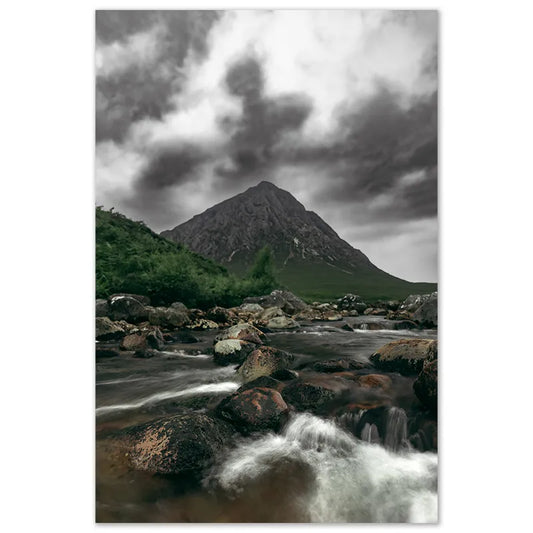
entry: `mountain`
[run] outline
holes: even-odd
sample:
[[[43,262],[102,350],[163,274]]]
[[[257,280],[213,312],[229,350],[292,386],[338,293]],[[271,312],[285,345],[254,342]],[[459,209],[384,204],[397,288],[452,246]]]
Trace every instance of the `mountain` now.
[[[184,243],[192,250],[221,264],[237,274],[242,275],[249,269],[258,250],[268,244],[272,250],[279,278],[290,290],[307,299],[325,299],[342,296],[347,293],[355,293],[371,301],[382,298],[404,298],[410,294],[436,290],[436,284],[426,283],[412,283],[393,276],[376,267],[364,254],[339,237],[336,232],[315,213],[308,210],[288,192],[268,182],[264,181],[243,192],[210,208],[173,229],[161,232],[161,236],[178,243]]]

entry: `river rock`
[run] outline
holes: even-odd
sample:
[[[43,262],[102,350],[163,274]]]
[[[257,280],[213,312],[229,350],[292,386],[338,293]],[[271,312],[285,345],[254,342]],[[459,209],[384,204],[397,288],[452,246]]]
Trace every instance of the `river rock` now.
[[[272,376],[261,376],[247,383],[245,383],[238,388],[236,392],[237,393],[250,389],[258,387],[264,387],[269,388],[280,391],[283,387],[282,382]]]
[[[285,316],[277,316],[267,321],[266,327],[273,330],[276,329],[294,329],[299,327],[299,324],[293,318]]]
[[[429,293],[431,294],[417,295],[409,295],[402,303],[399,308],[400,311],[414,312],[424,303],[431,298],[432,294],[438,294],[436,293]]]
[[[279,392],[271,388],[261,387],[255,387],[234,394],[223,400],[217,407],[216,411],[218,416],[234,425],[237,430],[244,434],[248,434],[255,431],[268,430],[279,431],[284,425],[288,418],[289,409]]]
[[[217,306],[210,309],[206,312],[206,318],[215,322],[219,324],[228,324],[236,318],[234,314],[229,310],[222,307]]]
[[[164,346],[165,343],[163,335],[159,328],[155,327],[150,331],[145,334],[146,342],[147,346],[153,349],[157,350],[161,350]]]
[[[376,389],[389,390],[392,384],[392,380],[389,376],[380,374],[367,374],[363,375],[356,376],[356,381],[359,386],[366,388]]]
[[[264,309],[262,306],[256,303],[246,303],[241,305],[238,309],[243,312],[246,313],[257,314],[261,313]]]
[[[429,298],[419,307],[414,311],[413,315],[413,319],[419,323],[422,327],[431,328],[436,328],[438,325],[438,301],[437,292],[431,294]]]
[[[151,358],[157,355],[159,355],[158,354],[157,350],[152,349],[148,348],[144,348],[136,350],[133,356],[135,358],[141,358],[146,359]]]
[[[211,464],[215,456],[228,442],[234,431],[231,425],[222,420],[198,413],[192,413],[172,416],[129,429],[127,433],[131,443],[129,457],[132,465],[135,469],[160,474],[180,474],[200,471]]]
[[[363,362],[350,359],[331,359],[333,360],[317,361],[311,364],[311,368],[316,372],[329,373],[357,370],[368,367],[368,364]]]
[[[430,361],[437,358],[437,341],[428,339],[401,339],[389,343],[383,346],[370,356],[370,360],[375,366],[375,367],[388,372],[399,372],[405,375],[417,375],[422,369],[424,361]]]
[[[148,320],[148,312],[145,306],[149,304],[143,304],[137,296],[124,294],[118,294],[110,297],[108,301],[109,305],[109,315],[112,320],[124,320],[130,323],[136,324]],[[147,299],[140,297],[145,301]]]
[[[435,413],[437,412],[438,394],[438,359],[430,361],[425,361],[422,369],[413,385],[413,389],[417,397],[423,405]]]
[[[296,371],[285,368],[284,369],[278,370],[273,373],[272,373],[270,377],[275,379],[276,380],[284,381],[288,381],[299,378],[299,374]]]
[[[288,383],[284,388],[281,393],[284,399],[288,404],[293,406],[298,411],[309,411],[315,413],[322,411],[336,398],[337,398],[343,393],[348,391],[351,385],[347,380],[336,377],[324,377],[300,379],[299,378]]]
[[[188,310],[187,306],[181,302],[173,302],[169,307],[176,310],[183,311],[187,312]]]
[[[269,307],[263,311],[259,314],[258,319],[261,322],[266,323],[270,320],[275,317],[281,317],[285,315],[281,308],[279,307]]]
[[[370,307],[366,309],[365,308],[364,315],[381,316],[386,316],[388,313],[386,309],[380,308],[374,308]]]
[[[260,330],[254,326],[248,323],[244,323],[242,324],[238,324],[227,329],[215,337],[215,342],[227,339],[232,339],[241,340],[258,344],[262,344],[265,337],[265,334]]]
[[[232,364],[241,364],[245,359],[257,346],[253,343],[237,339],[225,339],[217,342],[214,346],[214,355],[213,360],[216,365],[225,366]]]
[[[146,337],[143,333],[139,332],[140,333],[135,333],[128,335],[121,340],[120,347],[121,350],[131,351],[135,351],[147,348]]]
[[[207,319],[202,318],[196,320],[190,324],[186,326],[187,328],[195,331],[199,331],[213,329],[219,329],[219,325],[215,322]]]
[[[108,298],[108,302],[116,298],[121,297],[133,298],[140,302],[142,305],[146,306],[150,306],[151,304],[150,298],[148,296],[136,294],[126,293],[117,293],[112,295]]]
[[[95,316],[98,317],[105,317],[108,315],[109,311],[109,306],[107,300],[103,299],[97,299],[95,303]]]
[[[279,370],[286,368],[293,362],[294,358],[292,354],[267,346],[260,346],[250,353],[239,368],[238,371],[244,382],[249,382],[261,376],[268,376]]]
[[[243,302],[244,304],[249,303],[256,303],[260,305],[264,308],[273,307],[279,307],[286,313],[291,315],[303,310],[307,307],[307,304],[302,300],[292,293],[288,291],[279,290],[275,290],[269,295],[246,298]]]
[[[336,301],[337,309],[351,311],[362,312],[366,309],[367,305],[364,303],[359,295],[347,294]]]
[[[96,317],[95,322],[95,338],[100,341],[113,340],[117,340],[125,336],[126,332],[122,326],[112,321],[106,317]]]
[[[149,311],[148,318],[150,324],[172,329],[183,327],[190,323],[190,320],[186,308],[185,310],[171,307],[167,308],[163,307],[156,307]]]

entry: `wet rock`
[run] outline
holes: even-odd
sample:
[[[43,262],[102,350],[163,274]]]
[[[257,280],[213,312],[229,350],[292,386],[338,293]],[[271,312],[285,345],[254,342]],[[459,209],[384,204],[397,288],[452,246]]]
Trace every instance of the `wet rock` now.
[[[200,331],[212,329],[219,329],[219,325],[217,323],[207,319],[198,319],[186,326],[189,329],[196,331]]]
[[[136,294],[126,293],[117,293],[112,295],[108,298],[108,302],[116,298],[123,297],[129,298],[133,298],[145,306],[150,306],[151,304],[150,298],[148,296]]]
[[[333,360],[319,361],[312,363],[311,367],[314,371],[318,372],[329,373],[356,370],[369,366],[366,363],[350,359],[331,359]]]
[[[344,318],[343,317],[340,313],[333,311],[328,311],[323,314],[323,319],[327,321],[340,321]]]
[[[392,379],[388,376],[380,374],[368,374],[364,375],[356,376],[356,381],[359,386],[367,388],[375,388],[385,390],[385,391],[390,389],[392,384]]]
[[[258,344],[262,344],[265,337],[263,332],[254,326],[248,323],[243,323],[231,327],[221,333],[215,337],[215,342],[228,339],[232,339],[241,340]]]
[[[294,314],[305,309],[307,305],[305,302],[289,291],[275,290],[269,295],[246,298],[243,302],[244,304],[249,303],[256,303],[260,305],[264,308],[273,307],[279,307],[286,313],[290,315]]]
[[[129,458],[134,469],[160,474],[177,474],[200,471],[209,466],[215,457],[229,441],[234,431],[231,425],[222,420],[198,413],[172,416],[129,429],[125,432],[130,444]]]
[[[262,376],[253,380],[244,384],[239,387],[236,392],[241,392],[250,389],[258,387],[265,387],[280,391],[283,387],[283,384],[277,379],[271,376]]]
[[[425,361],[422,369],[413,385],[413,389],[417,397],[423,405],[435,413],[437,412],[438,394],[438,359],[430,361]]]
[[[145,306],[150,304],[144,304],[139,300],[146,302],[147,298],[133,295],[119,294],[110,297],[108,301],[109,307],[109,317],[113,320],[124,320],[130,323],[135,324],[148,320],[148,311]]]
[[[187,344],[201,342],[198,338],[188,331],[182,331],[171,334],[168,339],[171,342]]]
[[[186,310],[175,308],[156,307],[149,311],[148,318],[149,324],[171,329],[183,327],[190,323],[190,319]]]
[[[107,316],[109,312],[109,308],[107,300],[101,299],[97,299],[95,305],[95,316],[98,317],[105,317]]]
[[[337,306],[339,310],[353,311],[357,314],[363,312],[368,307],[366,303],[363,302],[360,296],[352,294],[347,294],[336,301]]]
[[[292,381],[287,384],[281,393],[285,401],[292,406],[298,411],[309,411],[313,413],[318,413],[324,410],[334,399],[339,397],[343,393],[349,390],[350,384],[348,381],[337,377],[322,377],[320,378],[308,378],[304,379],[300,378]]]
[[[279,392],[271,388],[261,387],[256,387],[236,393],[225,399],[218,405],[216,411],[218,416],[234,425],[237,430],[244,434],[248,434],[257,431],[261,431],[270,430],[277,431],[281,430],[288,418],[289,409]]]
[[[277,380],[286,381],[288,381],[299,378],[299,374],[296,371],[285,368],[285,369],[278,370],[275,372],[271,374],[271,378],[273,378]]]
[[[424,339],[401,339],[389,343],[383,346],[370,356],[370,360],[375,366],[375,367],[388,372],[399,372],[404,375],[417,375],[422,369],[425,360],[430,361],[437,358],[438,346],[436,340]]]
[[[112,321],[106,317],[97,317],[95,320],[95,338],[100,341],[113,340],[118,340],[126,335],[126,331],[121,325],[116,323]]]
[[[239,375],[241,376],[244,382],[249,382],[261,376],[268,376],[279,370],[286,368],[291,364],[294,359],[293,355],[278,349],[266,346],[260,346],[250,353],[238,370]]]
[[[237,339],[226,339],[217,342],[214,346],[214,355],[213,360],[216,365],[225,366],[232,364],[241,364],[245,359],[257,346],[253,343]]]
[[[219,324],[228,324],[236,318],[234,313],[225,308],[216,306],[210,309],[206,312],[206,318]]]
[[[386,447],[395,451],[408,447],[408,421],[407,416],[404,410],[400,408],[392,406],[383,406],[372,409],[370,409],[363,413],[356,427],[355,435],[362,440],[369,442],[377,442],[382,444]]]
[[[419,307],[414,311],[413,315],[413,319],[419,323],[420,323],[422,327],[429,328],[434,328],[438,327],[438,303],[437,292],[431,294],[429,298]]]
[[[164,346],[165,343],[163,335],[159,328],[155,327],[151,331],[147,332],[145,337],[147,346],[153,349],[157,350],[161,350]]]
[[[340,325],[340,329],[342,329],[346,331],[350,331],[351,332],[355,330],[349,325],[350,324],[344,323],[341,327]]]
[[[293,318],[285,316],[278,316],[271,319],[267,322],[266,327],[273,330],[278,329],[294,329],[299,327],[299,325]]]
[[[418,325],[414,322],[410,320],[400,320],[394,324],[394,329],[397,330],[406,330],[417,329]]]
[[[168,307],[175,310],[187,312],[188,310],[187,306],[181,302],[174,302]]]

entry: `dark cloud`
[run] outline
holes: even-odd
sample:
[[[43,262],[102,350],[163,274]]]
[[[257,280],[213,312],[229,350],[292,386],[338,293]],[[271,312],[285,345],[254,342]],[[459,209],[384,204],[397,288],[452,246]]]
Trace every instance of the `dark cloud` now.
[[[184,183],[194,177],[194,171],[198,164],[205,160],[205,156],[198,146],[190,145],[181,145],[178,147],[157,151],[151,158],[147,166],[140,176],[135,185],[136,190],[142,194],[145,190],[157,191],[161,190],[163,192],[166,188]]]
[[[126,43],[128,38],[142,31],[157,30],[157,47],[156,56],[147,64],[135,62],[125,68],[96,76],[96,142],[111,139],[118,142],[122,141],[132,123],[143,118],[160,119],[164,113],[172,109],[171,97],[179,91],[184,80],[180,70],[188,53],[192,52],[199,57],[207,52],[206,40],[210,29],[219,16],[219,12],[209,11],[98,11],[96,15],[96,28],[97,44]]]
[[[242,103],[242,115],[237,119],[223,117],[220,123],[230,136],[230,155],[232,162],[231,168],[220,166],[216,171],[222,176],[228,178],[247,178],[253,172],[264,171],[284,157],[284,149],[277,146],[284,132],[297,131],[302,127],[312,110],[311,99],[303,93],[286,93],[273,98],[264,96],[264,74],[260,61],[255,57],[247,56],[229,66],[224,82],[229,93],[241,99]]]

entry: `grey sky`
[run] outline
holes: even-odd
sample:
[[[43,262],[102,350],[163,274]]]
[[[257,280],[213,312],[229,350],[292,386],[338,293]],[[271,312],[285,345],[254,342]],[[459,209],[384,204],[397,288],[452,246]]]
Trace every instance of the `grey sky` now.
[[[364,252],[380,268],[410,281],[437,281],[437,72],[438,14],[433,11],[365,11],[351,10],[247,11],[97,12],[96,26],[96,203],[111,207],[136,220],[142,220],[156,231],[172,228],[197,213],[265,179],[285,189],[332,226],[340,236]]]

